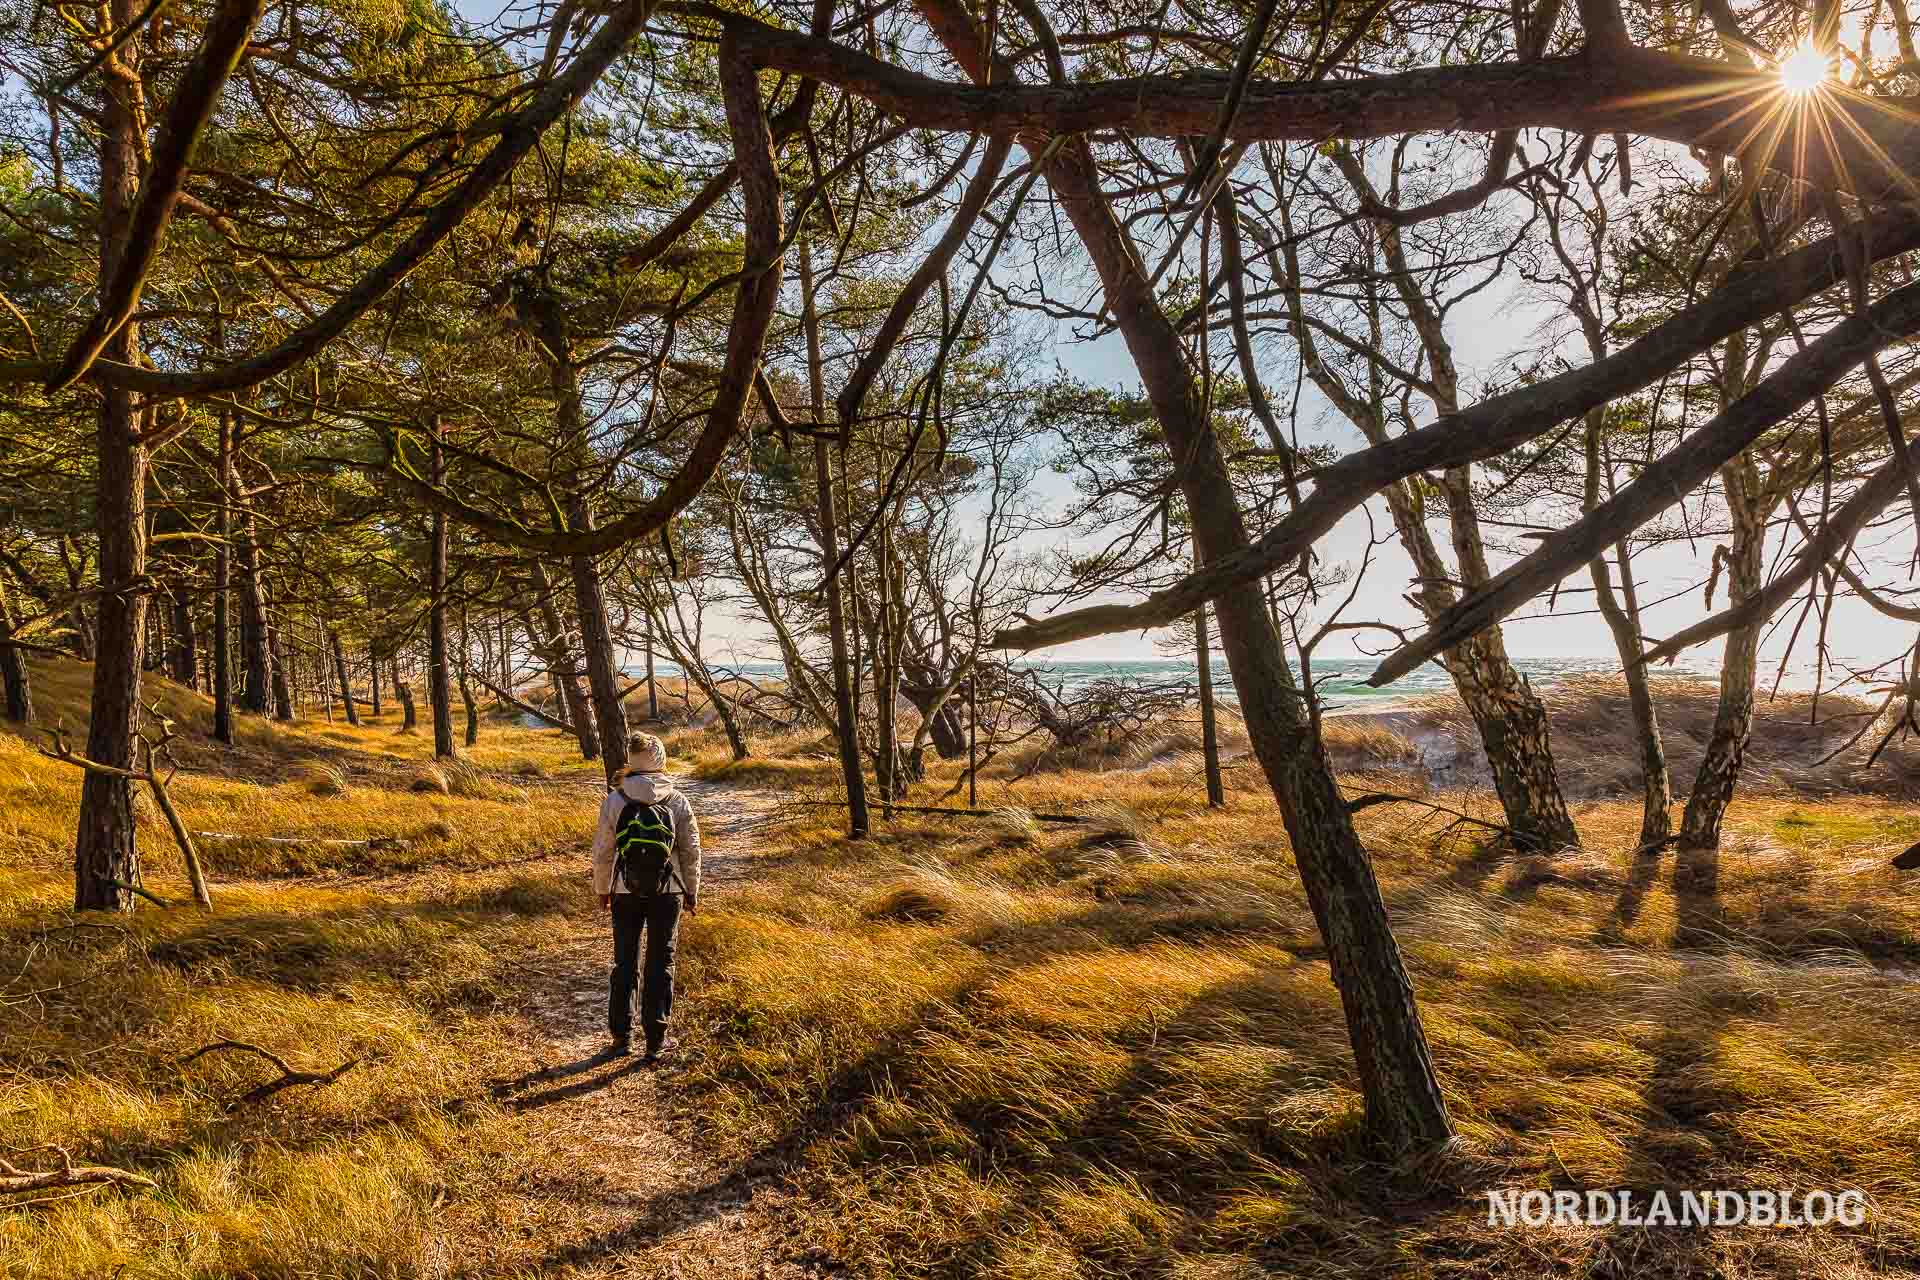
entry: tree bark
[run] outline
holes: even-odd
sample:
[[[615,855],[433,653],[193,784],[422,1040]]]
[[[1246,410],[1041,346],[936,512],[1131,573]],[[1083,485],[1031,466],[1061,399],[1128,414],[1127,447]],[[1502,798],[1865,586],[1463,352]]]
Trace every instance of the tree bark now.
[[[436,509],[430,516],[428,648],[428,689],[436,758],[452,758],[456,753],[453,736],[447,636],[447,604],[449,533],[446,514]],[[444,477],[444,455],[440,438],[441,426],[436,420],[431,434],[430,473],[434,485],[441,485]]]
[[[382,694],[380,658],[376,649],[369,641],[368,657],[370,676],[370,693],[369,706],[370,716],[376,719],[382,715]]]
[[[195,692],[199,692],[198,669],[198,642],[190,597],[184,581],[176,580],[172,586],[173,645],[171,655],[172,676],[176,682]]]
[[[659,719],[659,714],[655,665],[654,623],[651,611],[645,610],[645,672],[648,712],[648,720],[656,723]]]
[[[139,704],[147,595],[138,587],[146,568],[146,486],[148,458],[132,391],[102,387],[97,430],[97,506],[101,595],[98,605],[87,756],[95,762],[129,772],[135,768],[134,727]],[[102,305],[126,247],[127,230],[141,180],[140,126],[146,114],[137,41],[127,41],[116,54],[117,73],[105,75],[100,150],[100,279]],[[74,910],[131,910],[134,901],[129,887],[140,882],[140,863],[135,838],[132,778],[87,770],[82,785],[76,837]],[[139,366],[138,324],[131,320],[116,331],[102,349],[103,359],[128,367]],[[108,11],[112,30],[127,30],[136,20],[136,0],[110,0]]]
[[[1371,865],[1328,764],[1320,734],[1289,667],[1258,583],[1228,589],[1216,601],[1221,637],[1254,748],[1279,803],[1301,878],[1327,949],[1330,970],[1343,1004],[1371,1132],[1390,1149],[1433,1149],[1451,1140],[1452,1132],[1413,993]],[[1178,336],[1141,267],[1139,254],[1098,186],[1098,169],[1086,140],[1069,136],[1049,160],[1042,137],[1022,135],[1022,144],[1037,159],[1102,279],[1104,296],[1168,438],[1179,472],[1200,564],[1247,549],[1248,541],[1233,484]],[[915,0],[937,36],[977,83],[989,78],[985,47],[968,14],[952,0]],[[994,68],[994,82],[1012,80],[1010,68]]]
[[[465,717],[464,743],[469,749],[477,745],[479,736],[479,725],[477,704],[472,691],[469,669],[471,657],[471,639],[466,614],[463,607],[458,679]]]
[[[593,713],[604,771],[609,783],[626,762],[628,733],[614,661],[614,647],[598,563],[592,556],[578,555],[569,558]],[[577,529],[592,529],[591,514],[583,497],[576,497],[569,519]]]
[[[831,651],[839,752],[848,805],[850,838],[862,839],[869,833],[870,824],[858,733],[854,677],[850,667],[846,616],[838,568],[840,555],[835,512],[832,453],[825,440],[816,435],[813,447],[816,478],[817,519],[825,577],[823,583]],[[817,421],[825,406],[822,360],[809,245],[803,238],[800,245],[799,263],[802,286],[803,326],[807,339],[812,397]]]
[[[1733,796],[1750,739],[1754,710],[1761,623],[1735,629],[1727,635],[1723,654],[1716,715],[1682,820],[1679,843],[1683,856],[1689,851],[1709,851],[1718,849],[1725,812]],[[1766,515],[1759,499],[1759,480],[1750,458],[1744,455],[1723,470],[1732,525],[1731,547],[1725,558],[1730,602],[1737,605],[1761,592],[1764,562]]]
[[[4,581],[0,579],[0,685],[4,685],[5,713],[8,720],[21,724],[31,723],[33,718],[30,674],[24,651],[10,642],[17,622],[12,612]]]
[[[404,678],[399,659],[396,655],[392,663],[391,675],[395,696],[400,700],[403,711],[402,732],[409,732],[417,729],[417,709],[413,697],[411,688]]]
[[[213,696],[213,732],[215,739],[228,746],[235,744],[231,609],[232,549],[232,496],[234,488],[234,429],[232,413],[222,408],[218,413],[218,478],[220,491],[217,515],[217,534],[213,571],[213,650],[210,673]]]
[[[274,707],[274,718],[281,722],[292,722],[295,718],[292,691],[292,674],[289,668],[289,654],[280,625],[269,621],[266,630],[271,672],[271,684]]]
[[[1643,791],[1643,817],[1639,840],[1642,851],[1654,852],[1671,833],[1671,787],[1656,705],[1652,699],[1642,652],[1637,595],[1634,587],[1629,546],[1624,538],[1614,549],[1621,571],[1620,591],[1616,593],[1606,555],[1596,557],[1588,567],[1597,606],[1612,635],[1622,666],[1642,769]],[[1585,506],[1589,512],[1598,506],[1602,463],[1601,451],[1604,410],[1595,410],[1587,416]]]
[[[358,726],[360,721],[350,684],[349,675],[342,644],[338,632],[328,632],[334,670],[339,689],[339,696],[345,709],[345,716],[349,725]]]
[[[1212,676],[1212,662],[1208,614],[1204,606],[1194,614],[1206,793],[1209,807],[1224,807],[1225,800],[1218,739],[1216,710]]]
[[[582,692],[563,621],[555,604],[544,566],[535,561],[529,563],[529,579],[547,639],[540,638],[531,614],[526,621],[530,641],[547,665],[556,696],[572,724],[584,759],[601,757],[601,747],[594,714],[586,695]]]
[[[243,670],[241,709],[251,714],[267,715],[271,704],[271,657],[264,583],[261,579],[258,545],[250,512],[243,512],[238,523],[239,551],[240,641]]]

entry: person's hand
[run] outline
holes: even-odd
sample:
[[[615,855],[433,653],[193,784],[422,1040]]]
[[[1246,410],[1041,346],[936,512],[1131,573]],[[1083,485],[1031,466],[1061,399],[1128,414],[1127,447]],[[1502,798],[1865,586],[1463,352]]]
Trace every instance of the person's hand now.
[[[598,895],[601,909],[606,910],[610,910],[613,900],[613,895],[609,893]]]
[[[682,894],[684,909],[689,915],[697,913],[697,899],[695,895],[691,893]]]

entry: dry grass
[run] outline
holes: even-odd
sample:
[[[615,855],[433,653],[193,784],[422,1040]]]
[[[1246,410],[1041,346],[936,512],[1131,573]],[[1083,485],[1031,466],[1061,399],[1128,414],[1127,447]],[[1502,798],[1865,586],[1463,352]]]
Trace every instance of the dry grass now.
[[[1879,797],[1756,796],[1735,806],[1711,897],[1667,859],[1632,861],[1638,809],[1618,800],[1577,806],[1588,850],[1556,860],[1515,859],[1451,835],[1408,808],[1361,815],[1399,931],[1465,1153],[1429,1182],[1383,1167],[1363,1140],[1342,1016],[1273,804],[1244,769],[1224,811],[1206,810],[1196,770],[1181,756],[1141,768],[992,777],[981,801],[1095,812],[1094,829],[901,818],[858,845],[842,839],[833,810],[798,810],[762,838],[778,869],[715,904],[689,941],[703,1102],[735,1149],[785,1151],[832,1203],[819,1234],[868,1276],[1871,1276],[1920,1273],[1920,1066],[1908,1051],[1920,1028],[1920,904],[1886,859],[1920,836],[1920,812]],[[1486,1188],[1861,1188],[1871,1201],[1871,1226],[1857,1231],[1489,1229]],[[1393,746],[1364,731],[1346,745],[1377,764]],[[948,765],[913,798],[932,801],[952,777]]]
[[[1197,763],[1184,748],[1021,779],[1001,760],[981,780],[985,820],[895,818],[858,845],[843,840],[833,808],[795,808],[751,837],[758,867],[712,891],[685,939],[687,1098],[723,1155],[777,1155],[820,1203],[806,1235],[869,1277],[1640,1276],[1920,1275],[1920,901],[1886,859],[1920,836],[1920,812],[1883,793],[1826,796],[1772,786],[1737,803],[1717,867],[1631,859],[1637,808],[1613,798],[1575,806],[1587,850],[1553,860],[1508,858],[1407,807],[1362,813],[1465,1152],[1424,1177],[1382,1166],[1362,1139],[1343,1020],[1278,817],[1255,769],[1232,768],[1226,809],[1204,807]],[[426,746],[390,730],[306,723],[289,729],[246,723],[237,754],[190,743],[196,766],[176,787],[189,826],[246,833],[409,837],[408,848],[352,853],[227,842],[208,849],[217,876],[328,875],[219,885],[216,913],[140,911],[116,929],[65,929],[76,775],[0,733],[0,1147],[60,1144],[77,1158],[136,1167],[160,1180],[158,1193],[104,1192],[0,1213],[0,1277],[401,1277],[496,1272],[473,1262],[567,1207],[532,1200],[517,1179],[572,1152],[527,1150],[525,1131],[477,1086],[524,1053],[528,1026],[513,1005],[579,887],[559,872],[493,865],[578,847],[595,771],[562,734],[497,727],[430,792],[414,793]],[[1487,1187],[1860,1187],[1873,1219],[1860,1231],[1490,1230],[1481,1190]],[[723,738],[699,727],[674,731],[672,752],[704,773],[831,799],[835,765],[813,734],[755,739],[755,761],[730,765]],[[337,1083],[227,1115],[224,1104],[263,1078],[261,1066],[226,1054],[178,1068],[182,1053],[221,1036],[270,1045],[307,1067],[367,1058]],[[1341,727],[1340,760],[1355,773],[1403,766],[1391,729]],[[178,882],[161,830],[144,829],[156,888]],[[449,870],[367,884],[335,872],[440,866]],[[909,799],[938,804],[957,778],[949,761]],[[62,663],[41,681],[49,706],[78,669]],[[166,690],[184,724],[200,725],[192,695]],[[1032,812],[1087,813],[1080,827],[1035,823]],[[1467,792],[1457,803],[1490,816],[1490,798]]]

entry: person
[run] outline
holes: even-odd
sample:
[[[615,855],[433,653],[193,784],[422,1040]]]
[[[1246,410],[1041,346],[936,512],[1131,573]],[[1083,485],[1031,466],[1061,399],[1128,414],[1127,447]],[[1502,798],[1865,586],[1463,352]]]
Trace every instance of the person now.
[[[683,910],[690,915],[697,909],[701,871],[701,848],[697,822],[691,804],[665,773],[665,745],[652,734],[635,732],[628,740],[628,766],[618,773],[602,805],[592,846],[592,881],[602,909],[611,913],[613,954],[608,1013],[613,1055],[629,1053],[633,994],[638,980],[647,1062],[655,1061],[662,1051],[673,1006],[673,977],[678,927]],[[643,931],[646,939],[644,971],[638,966]],[[628,875],[644,880],[657,874],[657,883],[627,883]]]

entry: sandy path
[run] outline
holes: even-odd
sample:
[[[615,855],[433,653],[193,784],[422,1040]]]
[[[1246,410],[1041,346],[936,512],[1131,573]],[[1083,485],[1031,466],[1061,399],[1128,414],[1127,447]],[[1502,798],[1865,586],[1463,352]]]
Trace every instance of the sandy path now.
[[[609,959],[606,920],[597,914],[570,915],[527,973],[530,1007],[543,1041],[531,1053],[537,1069],[494,1088],[496,1101],[519,1114],[527,1134],[526,1195],[530,1212],[540,1220],[537,1268],[541,1275],[796,1279],[836,1273],[836,1268],[808,1247],[804,1213],[772,1171],[727,1165],[705,1152],[673,1093],[679,1074],[670,1055],[654,1068],[635,1057],[606,1057],[605,1000]],[[752,831],[767,819],[775,799],[766,793],[687,780],[681,784],[696,808],[703,836],[703,899],[720,898],[749,872]],[[539,1210],[559,1199],[566,1209],[559,1215]],[[502,1249],[524,1267],[524,1249]],[[531,1223],[501,1224],[520,1234]]]

